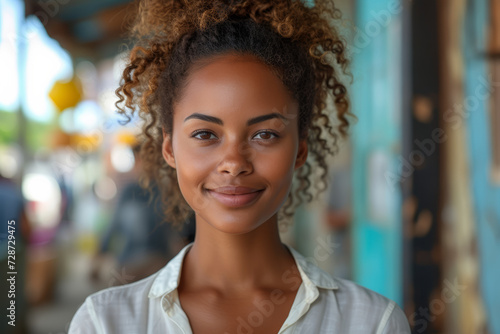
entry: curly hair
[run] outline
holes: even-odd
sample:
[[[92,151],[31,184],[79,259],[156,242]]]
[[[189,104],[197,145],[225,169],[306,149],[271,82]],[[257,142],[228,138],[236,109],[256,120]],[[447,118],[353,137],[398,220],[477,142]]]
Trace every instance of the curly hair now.
[[[161,153],[164,133],[172,134],[173,106],[180,98],[189,75],[198,66],[218,55],[233,54],[251,55],[269,67],[280,79],[299,104],[299,136],[307,141],[309,153],[308,160],[295,174],[292,190],[279,215],[289,219],[299,204],[312,201],[315,195],[327,189],[327,156],[337,154],[339,136],[346,137],[348,133],[350,112],[346,86],[340,81],[343,75],[348,74],[348,60],[345,54],[345,43],[335,27],[335,21],[341,19],[341,14],[331,0],[316,0],[313,8],[297,0],[168,0],[144,0],[136,4],[137,13],[130,30],[135,43],[116,93],[119,99],[116,103],[119,113],[125,116],[128,123],[137,112],[142,121],[143,144],[141,150],[145,173],[141,179],[141,186],[151,189],[156,184],[160,186],[165,218],[175,225],[181,225],[192,211],[182,196],[177,181],[176,170],[166,163]],[[327,110],[328,98],[333,99],[335,124]]]

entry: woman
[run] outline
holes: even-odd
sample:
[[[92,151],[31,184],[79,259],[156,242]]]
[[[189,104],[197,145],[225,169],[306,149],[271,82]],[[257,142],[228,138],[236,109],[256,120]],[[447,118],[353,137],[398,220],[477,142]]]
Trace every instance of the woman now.
[[[88,297],[73,319],[69,333],[410,333],[406,317],[394,302],[351,282],[332,277],[304,259],[300,254],[280,241],[278,220],[292,215],[295,205],[312,199],[311,183],[324,190],[327,172],[326,155],[335,153],[338,135],[346,136],[349,123],[346,90],[338,75],[348,66],[344,54],[344,45],[332,24],[339,14],[330,1],[319,1],[311,8],[298,1],[145,1],[140,4],[133,32],[139,43],[132,51],[117,94],[125,105],[120,111],[129,117],[137,110],[144,121],[143,132],[146,139],[142,152],[147,174],[143,181],[146,186],[154,179],[168,186],[162,187],[166,218],[181,222],[191,209],[196,215],[196,240],[187,246],[159,272],[136,283],[104,290]],[[338,126],[333,126],[326,105],[328,95],[333,98]]]

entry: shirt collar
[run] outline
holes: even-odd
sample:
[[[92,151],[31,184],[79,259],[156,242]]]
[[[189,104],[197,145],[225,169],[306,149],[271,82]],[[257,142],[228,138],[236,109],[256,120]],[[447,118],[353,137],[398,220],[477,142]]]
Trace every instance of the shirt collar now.
[[[161,297],[162,296],[170,293],[177,288],[179,284],[179,280],[182,267],[183,260],[185,255],[189,249],[193,244],[193,242],[191,242],[182,249],[175,257],[170,260],[166,266],[161,269],[156,277],[150,290],[148,297],[151,298]]]
[[[300,273],[303,281],[306,282],[310,281],[313,285],[319,288],[327,289],[331,289],[335,290],[339,288],[334,278],[329,274],[324,271],[318,267],[313,263],[309,261],[301,254],[291,247],[286,245],[290,251],[294,258]]]
[[[306,294],[317,295],[317,288],[330,289],[338,289],[338,286],[333,277],[328,274],[311,262],[306,260],[301,254],[291,247],[286,245],[295,260],[297,266],[306,289]],[[192,242],[185,246],[164,268],[160,270],[153,283],[148,296],[150,298],[157,298],[168,294],[177,289],[178,285],[184,257],[189,249],[194,244]]]

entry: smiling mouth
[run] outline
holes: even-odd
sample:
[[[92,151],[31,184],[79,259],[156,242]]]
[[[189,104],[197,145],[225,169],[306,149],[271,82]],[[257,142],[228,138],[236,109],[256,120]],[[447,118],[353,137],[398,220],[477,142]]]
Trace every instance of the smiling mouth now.
[[[264,191],[264,189],[259,190],[253,189],[249,192],[245,192],[241,190],[231,193],[231,191],[227,191],[222,192],[218,189],[215,190],[207,189],[209,194],[216,200],[220,203],[224,205],[229,207],[236,208],[250,205],[257,201]]]

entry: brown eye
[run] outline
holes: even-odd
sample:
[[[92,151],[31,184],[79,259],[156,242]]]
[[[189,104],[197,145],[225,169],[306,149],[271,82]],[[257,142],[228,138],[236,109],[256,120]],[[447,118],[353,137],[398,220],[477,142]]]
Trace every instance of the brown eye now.
[[[262,140],[271,140],[279,137],[276,133],[269,131],[262,131],[258,133],[254,136],[254,138]]]
[[[212,133],[208,131],[198,131],[193,134],[192,137],[201,140],[210,140],[217,139],[217,137]]]
[[[271,134],[269,133],[262,133],[260,137],[262,138],[260,139],[269,139],[271,138]]]

